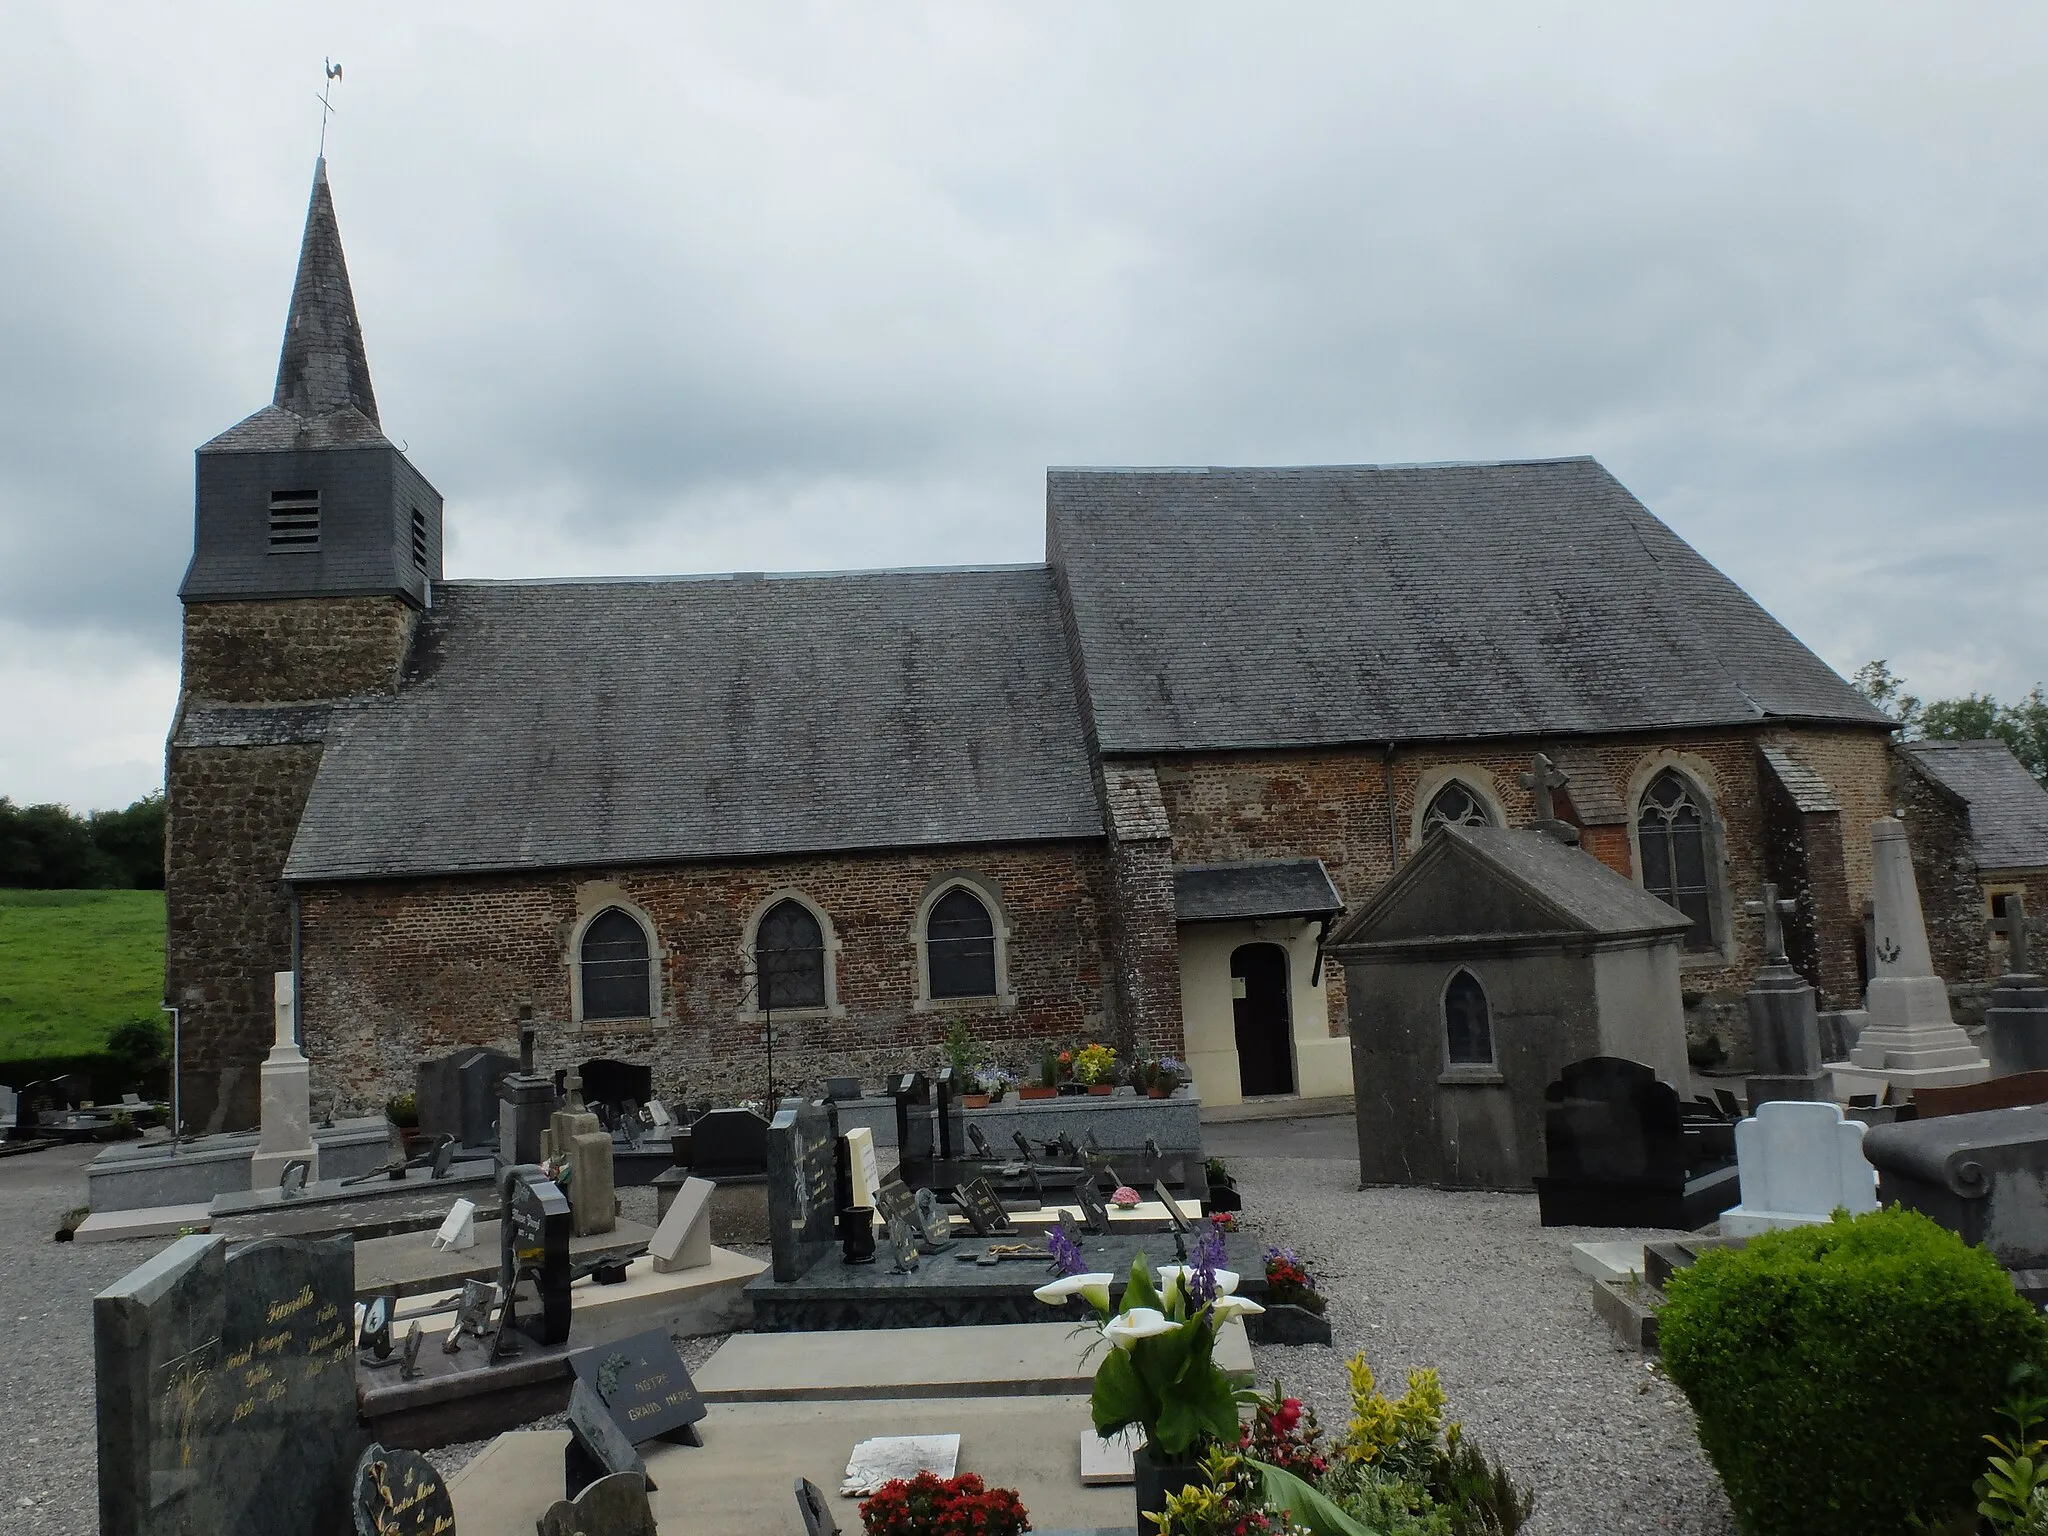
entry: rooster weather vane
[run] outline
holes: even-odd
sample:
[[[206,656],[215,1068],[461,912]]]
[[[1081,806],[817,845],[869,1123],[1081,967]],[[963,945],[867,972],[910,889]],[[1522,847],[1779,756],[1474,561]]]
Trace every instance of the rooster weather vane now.
[[[322,107],[320,142],[320,155],[324,160],[324,143],[329,119],[334,109],[331,104],[330,95],[333,82],[343,78],[343,68],[329,59],[323,59],[326,82],[318,98]]]

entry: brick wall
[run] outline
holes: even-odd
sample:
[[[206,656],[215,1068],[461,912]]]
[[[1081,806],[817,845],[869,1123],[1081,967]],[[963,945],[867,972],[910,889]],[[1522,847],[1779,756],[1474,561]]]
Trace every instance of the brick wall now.
[[[825,1076],[858,1073],[874,1085],[892,1070],[937,1066],[948,1023],[957,1015],[1012,1068],[1035,1066],[1040,1044],[1101,1038],[1109,1029],[1111,980],[1102,937],[1111,881],[1101,844],[1059,844],[887,853],[666,868],[310,886],[302,892],[302,1019],[317,1092],[365,1109],[413,1084],[415,1063],[470,1042],[515,1048],[517,1008],[531,1001],[540,1027],[539,1056],[548,1070],[603,1056],[652,1067],[656,1094],[672,1099],[758,1097],[766,1086],[760,1023],[745,1016],[742,943],[750,917],[778,889],[798,889],[829,916],[838,944],[838,1016],[777,1019],[777,1089],[817,1089]],[[1008,977],[1015,1008],[916,1009],[918,952],[911,937],[916,913],[933,884],[951,873],[970,873],[998,892],[1010,930]],[[578,918],[615,895],[648,914],[662,947],[662,1017],[650,1027],[574,1027],[566,951]]]
[[[225,703],[269,703],[339,698],[395,689],[417,620],[417,610],[399,597],[370,596],[186,604],[184,615],[184,695]]]
[[[291,967],[290,897],[281,872],[320,761],[320,747],[300,745],[258,748],[172,749],[167,766],[166,903],[166,998],[181,1010],[181,1114],[193,1130],[245,1128],[256,1124],[260,1100],[257,1070],[273,1039],[272,974]]]

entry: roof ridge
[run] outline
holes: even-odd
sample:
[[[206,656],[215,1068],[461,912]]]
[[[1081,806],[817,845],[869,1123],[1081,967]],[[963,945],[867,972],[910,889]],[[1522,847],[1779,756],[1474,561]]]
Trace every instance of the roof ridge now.
[[[888,567],[776,572],[752,571],[517,578],[473,577],[442,581],[435,586],[438,592],[464,588],[508,587],[591,587],[725,582],[756,583],[892,576],[927,576],[1051,571],[1046,561],[938,566]]]
[[[1093,474],[1116,475],[1158,474],[1324,474],[1560,466],[1600,462],[1592,453],[1521,458],[1343,463],[1339,464],[1230,465],[1048,465],[1047,474]]]

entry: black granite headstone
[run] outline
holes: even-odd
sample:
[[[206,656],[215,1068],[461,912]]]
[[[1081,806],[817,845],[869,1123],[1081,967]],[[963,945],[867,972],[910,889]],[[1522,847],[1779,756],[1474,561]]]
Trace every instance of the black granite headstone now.
[[[454,1536],[455,1522],[452,1500],[438,1470],[420,1453],[405,1449],[388,1450],[374,1441],[357,1462],[353,1477],[351,1507],[355,1536]]]
[[[798,1478],[795,1482],[795,1495],[806,1536],[841,1536],[840,1529],[821,1490],[806,1479]]]
[[[901,1163],[929,1162],[934,1152],[933,1132],[928,1083],[922,1073],[908,1072],[891,1079],[891,1094],[895,1102],[898,1156]]]
[[[433,1129],[451,1131],[463,1147],[495,1147],[498,1141],[500,1087],[504,1078],[518,1070],[518,1059],[507,1053],[488,1048],[471,1050],[457,1068],[457,1124]]]
[[[947,1067],[939,1070],[933,1080],[938,1156],[941,1160],[951,1161],[966,1156],[963,1108],[953,1068]]]
[[[928,1252],[939,1252],[949,1247],[953,1241],[949,1218],[939,1205],[936,1192],[928,1187],[915,1191],[914,1200],[918,1228],[922,1237],[921,1250]]]
[[[286,1530],[317,1536],[348,1536],[350,1475],[364,1441],[355,1410],[352,1241],[257,1240],[229,1256],[218,1236],[182,1238],[94,1299],[101,1531],[113,1536],[174,1536],[202,1532],[247,1536]]]
[[[1647,1226],[1692,1230],[1711,1220],[1740,1197],[1739,1180],[1733,1160],[1686,1126],[1677,1090],[1658,1080],[1649,1066],[1621,1058],[1593,1057],[1566,1065],[1545,1091],[1545,1141],[1547,1173],[1535,1179],[1543,1225]]]
[[[637,1105],[652,1096],[652,1068],[607,1058],[598,1058],[583,1063],[578,1070],[582,1081],[584,1102],[594,1110],[601,1105],[616,1118],[629,1100]]]
[[[1003,1205],[986,1178],[978,1177],[960,1186],[955,1197],[969,1223],[977,1235],[986,1236],[1009,1233],[1014,1230]]]
[[[498,1178],[505,1214],[501,1221],[500,1285],[510,1296],[521,1278],[533,1280],[540,1307],[524,1325],[526,1332],[541,1344],[560,1343],[568,1338],[571,1312],[570,1207],[561,1189],[536,1166],[508,1167]]]
[[[767,1191],[774,1280],[787,1284],[798,1279],[829,1250],[834,1240],[838,1202],[836,1196],[834,1107],[799,1098],[785,1098],[769,1127],[767,1149]]]
[[[1081,1219],[1084,1230],[1090,1233],[1103,1233],[1109,1229],[1108,1210],[1093,1174],[1085,1174],[1076,1181],[1073,1191],[1081,1212]]]
[[[699,1443],[693,1426],[705,1417],[706,1409],[666,1329],[656,1328],[573,1355],[571,1363],[578,1381],[589,1385],[629,1440],[635,1444],[658,1438],[686,1444]]]
[[[898,1179],[893,1178],[884,1182],[877,1192],[877,1212],[885,1222],[900,1219],[914,1228],[921,1224],[912,1192]]]
[[[572,1438],[564,1448],[565,1497],[573,1500],[591,1483],[604,1476],[624,1471],[647,1477],[646,1466],[631,1438],[621,1427],[592,1384],[579,1377],[573,1383],[566,1417]],[[651,1491],[657,1487],[649,1477],[647,1485]]]
[[[750,1109],[733,1107],[711,1110],[694,1121],[691,1128],[692,1171],[709,1178],[755,1175],[765,1172],[768,1123]]]

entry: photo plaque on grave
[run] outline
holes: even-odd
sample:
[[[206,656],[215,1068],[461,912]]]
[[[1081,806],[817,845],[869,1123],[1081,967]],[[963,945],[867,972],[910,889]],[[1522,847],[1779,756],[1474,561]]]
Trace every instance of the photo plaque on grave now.
[[[896,1216],[887,1219],[886,1227],[896,1271],[903,1273],[915,1273],[919,1263],[919,1239],[914,1220]]]
[[[1014,1229],[1002,1204],[986,1177],[978,1177],[957,1188],[955,1197],[970,1225],[978,1236],[1008,1234]]]
[[[452,1500],[437,1469],[423,1455],[408,1449],[388,1449],[373,1441],[356,1464],[350,1505],[355,1536],[454,1536],[455,1522]]]
[[[1110,1226],[1108,1209],[1093,1174],[1084,1174],[1074,1184],[1073,1193],[1081,1212],[1081,1223],[1085,1231],[1098,1234],[1108,1231]]]
[[[631,1439],[591,1384],[579,1377],[573,1382],[567,1416],[571,1439],[564,1449],[565,1497],[573,1501],[591,1483],[604,1476],[624,1472],[647,1476],[645,1464]],[[652,1491],[656,1486],[650,1477],[646,1486]]]
[[[578,1381],[589,1385],[633,1444],[658,1439],[689,1445],[702,1444],[693,1426],[705,1417],[706,1409],[666,1329],[658,1327],[575,1354],[570,1363]]]
[[[953,1241],[949,1217],[940,1206],[936,1193],[929,1188],[919,1188],[914,1197],[916,1223],[922,1239],[920,1246],[923,1252],[938,1252],[950,1247]]]
[[[892,1220],[900,1220],[908,1224],[913,1230],[919,1227],[920,1221],[912,1192],[900,1180],[892,1178],[884,1183],[877,1192],[876,1209],[885,1224]]]

